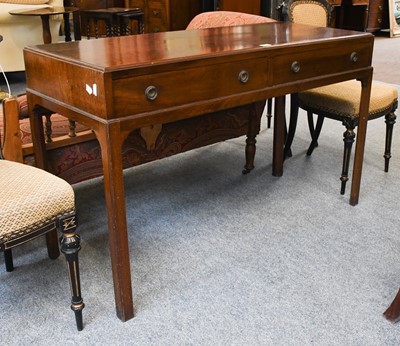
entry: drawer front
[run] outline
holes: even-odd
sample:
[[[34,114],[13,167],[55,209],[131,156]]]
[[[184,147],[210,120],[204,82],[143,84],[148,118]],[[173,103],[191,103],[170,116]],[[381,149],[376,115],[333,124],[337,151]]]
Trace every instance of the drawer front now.
[[[304,79],[316,78],[323,74],[326,75],[327,71],[332,74],[364,67],[370,64],[370,58],[371,54],[368,46],[363,46],[353,47],[342,42],[343,49],[339,50],[331,48],[314,50],[281,55],[275,57],[272,64],[273,82],[274,85]]]
[[[381,14],[384,10],[385,6],[383,1],[371,1],[369,7],[369,12],[381,12]]]
[[[353,6],[362,5],[367,5],[369,4],[369,0],[352,0],[352,2]]]
[[[141,113],[178,106],[184,104],[199,102],[221,98],[225,96],[239,94],[266,87],[268,80],[268,60],[259,58],[254,60],[238,61],[229,64],[223,63],[196,68],[192,68],[141,76],[118,79],[113,82],[114,110],[114,117],[131,115],[137,113]]]
[[[369,14],[368,23],[368,29],[373,29],[371,28],[377,29],[381,28],[383,24],[383,13],[381,12],[373,12]]]

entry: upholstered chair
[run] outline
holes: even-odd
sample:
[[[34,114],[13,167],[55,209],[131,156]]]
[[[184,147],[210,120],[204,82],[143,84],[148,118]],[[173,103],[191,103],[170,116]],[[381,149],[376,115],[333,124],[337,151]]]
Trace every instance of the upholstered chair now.
[[[285,147],[285,156],[289,157],[296,127],[299,107],[307,111],[310,132],[312,140],[306,155],[311,155],[314,149],[318,144],[318,140],[325,117],[341,121],[346,128],[344,135],[344,149],[340,193],[344,195],[348,175],[352,146],[355,139],[354,129],[358,126],[359,118],[359,108],[361,93],[361,83],[355,80],[352,80],[317,88],[291,95],[291,109],[289,130]],[[385,117],[386,121],[386,136],[384,156],[385,160],[385,172],[388,172],[391,153],[392,132],[396,117],[395,113],[398,95],[397,88],[386,84],[373,81],[371,92],[369,114],[369,120]],[[331,9],[330,5],[322,0],[292,0],[282,7],[282,12],[290,22],[312,25],[329,26]],[[318,115],[317,122],[314,127],[313,113]]]
[[[186,29],[188,30],[193,29],[198,29],[230,26],[239,25],[255,24],[260,23],[274,22],[276,20],[269,18],[265,17],[251,14],[236,12],[226,11],[214,11],[210,12],[205,12],[201,13],[194,17],[188,25]],[[272,109],[272,100],[268,100],[267,109],[267,125],[269,129],[271,127]]]
[[[84,306],[81,295],[78,255],[80,248],[80,239],[76,232],[77,224],[75,212],[74,193],[72,187],[65,181],[41,169],[20,163],[6,160],[1,157],[0,162],[0,198],[1,202],[0,209],[0,251],[4,251],[6,268],[9,272],[14,270],[12,254],[12,248],[23,244],[42,235],[46,235],[49,257],[55,260],[59,255],[56,230],[60,231],[62,235],[60,242],[62,251],[66,259],[72,299],[71,307],[74,312],[78,330],[82,330],[83,326],[82,317],[82,310]]]

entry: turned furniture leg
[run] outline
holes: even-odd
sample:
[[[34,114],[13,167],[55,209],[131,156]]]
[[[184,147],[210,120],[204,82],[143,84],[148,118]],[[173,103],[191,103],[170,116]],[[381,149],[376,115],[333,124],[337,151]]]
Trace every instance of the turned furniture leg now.
[[[390,321],[394,323],[398,321],[400,318],[400,288],[396,296],[390,305],[384,313],[384,316]]]
[[[386,132],[385,151],[384,155],[385,163],[385,172],[388,172],[389,168],[389,161],[391,157],[391,145],[392,141],[393,127],[396,121],[396,116],[394,112],[391,112],[385,116],[386,120],[385,119],[386,125]]]
[[[258,117],[257,113],[256,104],[252,104],[248,119],[248,129],[246,143],[245,155],[246,159],[246,163],[242,172],[244,174],[250,173],[250,171],[254,169],[254,161],[256,150],[256,137],[259,132],[260,125],[260,121],[256,118]]]
[[[341,192],[342,196],[345,192],[345,190],[346,184],[349,178],[348,177],[349,166],[352,146],[355,138],[354,127],[347,127],[346,125],[346,130],[343,135],[344,146],[343,163],[342,170],[342,174],[340,178],[341,182]]]
[[[273,144],[273,157],[272,172],[273,176],[282,176],[283,172],[284,153],[285,139],[286,128],[285,125],[285,96],[280,96],[275,98],[275,107]]]
[[[80,245],[80,237],[76,232],[77,224],[75,214],[62,217],[57,220],[57,227],[63,234],[60,240],[61,250],[65,256],[67,263],[71,294],[71,308],[74,312],[78,331],[83,330],[83,323],[82,312],[84,305],[81,295],[80,277],[79,270],[79,265],[78,254],[81,248]]]

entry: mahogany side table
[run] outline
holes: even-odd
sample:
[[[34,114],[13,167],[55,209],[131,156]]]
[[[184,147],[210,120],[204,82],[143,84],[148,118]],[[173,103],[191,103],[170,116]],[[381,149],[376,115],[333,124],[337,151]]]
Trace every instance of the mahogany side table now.
[[[30,16],[40,16],[42,22],[43,36],[43,42],[47,44],[48,43],[52,43],[52,40],[49,22],[50,16],[57,15],[62,15],[64,20],[65,30],[65,41],[71,41],[70,26],[69,19],[71,12],[73,16],[74,38],[76,40],[81,40],[80,22],[79,9],[74,7],[51,7],[47,8],[28,10],[25,9],[21,10],[13,10],[9,12],[11,15]]]

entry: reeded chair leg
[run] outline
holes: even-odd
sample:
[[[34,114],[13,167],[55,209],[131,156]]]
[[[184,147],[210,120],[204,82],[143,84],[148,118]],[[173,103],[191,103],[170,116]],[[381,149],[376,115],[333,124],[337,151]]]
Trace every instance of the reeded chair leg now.
[[[267,102],[267,115],[266,113],[267,119],[267,128],[271,128],[272,112],[272,99],[268,99]]]
[[[4,251],[4,256],[5,260],[6,270],[8,272],[12,272],[14,270],[12,254],[12,250],[10,249]]]
[[[396,116],[394,112],[391,112],[385,116],[386,127],[386,131],[385,152],[384,154],[385,164],[384,172],[388,172],[389,168],[389,161],[391,157],[391,145],[392,141],[393,127],[396,122]]]
[[[343,165],[342,170],[342,174],[340,178],[341,182],[341,192],[342,196],[345,192],[346,184],[348,180],[348,175],[350,160],[352,146],[354,142],[355,137],[354,128],[349,128],[349,126],[345,132],[344,132],[343,136],[344,146]]]
[[[74,312],[78,331],[83,330],[83,323],[82,312],[84,305],[81,295],[80,279],[78,254],[80,250],[80,238],[78,234],[76,234],[77,223],[75,214],[70,215],[57,219],[57,225],[63,234],[60,240],[61,251],[65,256],[67,263],[68,272],[69,276],[71,293],[71,308]]]
[[[319,135],[320,135],[324,120],[324,116],[320,115],[319,114],[316,125],[311,132],[311,125],[313,128],[313,122],[312,118],[313,114],[311,112],[307,112],[308,116],[309,122],[310,133],[312,133],[312,140],[306,154],[307,156],[311,156],[312,152],[313,152],[314,148],[318,146],[318,141]],[[312,121],[312,124],[310,124],[310,117]]]

